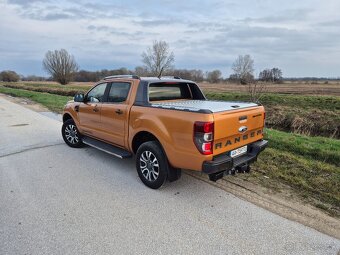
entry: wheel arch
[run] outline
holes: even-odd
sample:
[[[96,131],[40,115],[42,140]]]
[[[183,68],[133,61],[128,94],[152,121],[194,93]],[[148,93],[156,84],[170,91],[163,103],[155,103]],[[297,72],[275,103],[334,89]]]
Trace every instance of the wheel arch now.
[[[164,152],[164,149],[161,143],[154,134],[150,133],[152,132],[144,131],[139,131],[139,132],[135,134],[132,140],[131,145],[132,150],[135,155],[137,151],[140,146],[144,143],[150,141],[156,141],[159,143],[163,150]]]
[[[137,151],[140,146],[144,143],[150,141],[157,141],[161,149],[165,156],[165,159],[168,165],[167,170],[167,175],[168,173],[167,179],[171,182],[175,181],[179,179],[181,175],[181,169],[175,168],[172,165],[169,161],[168,157],[163,145],[162,144],[156,136],[151,133],[147,131],[139,131],[134,137],[132,141],[132,150],[135,155]]]
[[[62,118],[63,122],[63,123],[70,119],[73,119],[74,120],[72,116],[68,113],[65,113]]]

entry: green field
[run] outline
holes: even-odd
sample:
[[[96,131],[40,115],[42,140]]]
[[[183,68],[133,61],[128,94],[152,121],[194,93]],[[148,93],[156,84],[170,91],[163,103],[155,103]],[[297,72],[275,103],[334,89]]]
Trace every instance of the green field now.
[[[56,112],[61,113],[67,101],[71,100],[73,98],[68,96],[63,96],[46,93],[35,92],[26,90],[9,88],[0,86],[0,93],[2,93],[10,95],[16,97],[20,97],[27,98],[40,104],[46,107],[50,110]]]
[[[333,215],[340,216],[340,140],[321,137],[311,137],[279,131],[278,130],[266,129],[266,137],[269,141],[269,147],[260,156],[258,161],[253,166],[254,171],[250,174],[258,178],[265,175],[269,177],[270,181],[265,182],[263,178],[259,179],[264,186],[268,184],[273,188],[277,187],[277,183],[283,183],[292,187],[299,195],[313,204],[323,208]]]
[[[253,166],[253,171],[247,176],[258,183],[279,192],[282,184],[290,186],[301,198],[335,216],[340,217],[340,140],[323,137],[309,136],[267,128],[266,131],[266,137],[269,141],[269,147],[261,155],[258,161]],[[329,121],[325,113],[328,112],[337,115],[331,123],[339,125],[339,117],[340,100],[338,97],[318,96],[300,96],[273,94],[267,94],[262,98],[262,102],[266,107],[267,113],[275,106],[290,111],[286,114],[291,114],[292,118],[296,118],[297,113],[320,111],[323,115],[325,122]],[[34,91],[30,91],[30,87],[37,87],[41,89],[56,89],[56,91],[67,90],[71,91],[78,90],[83,91],[88,89],[88,85],[83,87],[79,86],[71,87],[56,85],[49,88],[50,85],[16,85],[23,89],[4,87],[0,85],[0,93],[9,94],[13,96],[28,98],[45,106],[52,111],[61,112],[64,105],[72,97]],[[208,98],[219,100],[248,100],[247,95],[238,93],[217,93],[207,92]],[[270,181],[264,181],[263,175],[269,177]],[[285,131],[290,129],[282,126],[278,128]],[[266,123],[271,121],[269,116]]]

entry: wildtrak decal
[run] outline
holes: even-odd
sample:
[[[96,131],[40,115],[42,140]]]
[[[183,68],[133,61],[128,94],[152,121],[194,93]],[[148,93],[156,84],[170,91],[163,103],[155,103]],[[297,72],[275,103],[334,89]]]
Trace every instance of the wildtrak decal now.
[[[215,144],[215,149],[221,149],[222,147],[226,147],[239,142],[244,141],[248,139],[262,134],[262,130],[256,130],[258,131],[253,131],[249,133],[235,138],[231,140],[232,139],[229,139],[225,142],[224,143],[220,142]]]

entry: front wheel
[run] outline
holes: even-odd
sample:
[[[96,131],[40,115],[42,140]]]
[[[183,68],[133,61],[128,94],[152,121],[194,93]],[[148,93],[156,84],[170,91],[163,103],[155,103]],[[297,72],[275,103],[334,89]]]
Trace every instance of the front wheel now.
[[[153,189],[158,189],[163,185],[167,178],[169,165],[168,164],[166,156],[158,142],[154,141],[149,141],[151,142],[146,142],[141,145],[138,149],[136,155],[136,166],[138,174],[143,183],[147,186]]]
[[[63,124],[61,132],[62,132],[62,136],[64,140],[67,145],[74,148],[78,148],[83,146],[83,143],[81,139],[81,136],[76,126],[76,125],[72,119],[66,120]]]

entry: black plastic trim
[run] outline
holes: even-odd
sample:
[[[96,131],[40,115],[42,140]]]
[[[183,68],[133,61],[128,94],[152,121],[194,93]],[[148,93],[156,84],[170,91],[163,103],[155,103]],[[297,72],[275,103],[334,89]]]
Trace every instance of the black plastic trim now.
[[[261,140],[259,141],[258,141],[248,145],[248,151],[246,154],[236,158],[232,158],[228,155],[224,154],[217,156],[211,161],[205,161],[202,166],[202,172],[206,173],[207,174],[213,174],[217,173],[231,170],[237,167],[242,165],[251,163],[257,160],[258,155],[266,148],[268,144],[268,140]]]
[[[167,108],[163,107],[159,107],[153,106],[150,104],[146,104],[134,103],[134,106],[145,107],[153,108],[155,109],[170,110],[182,111],[194,113],[209,114],[213,113],[212,111],[205,109],[201,109],[197,111],[195,111],[187,109],[170,108],[166,107]]]

